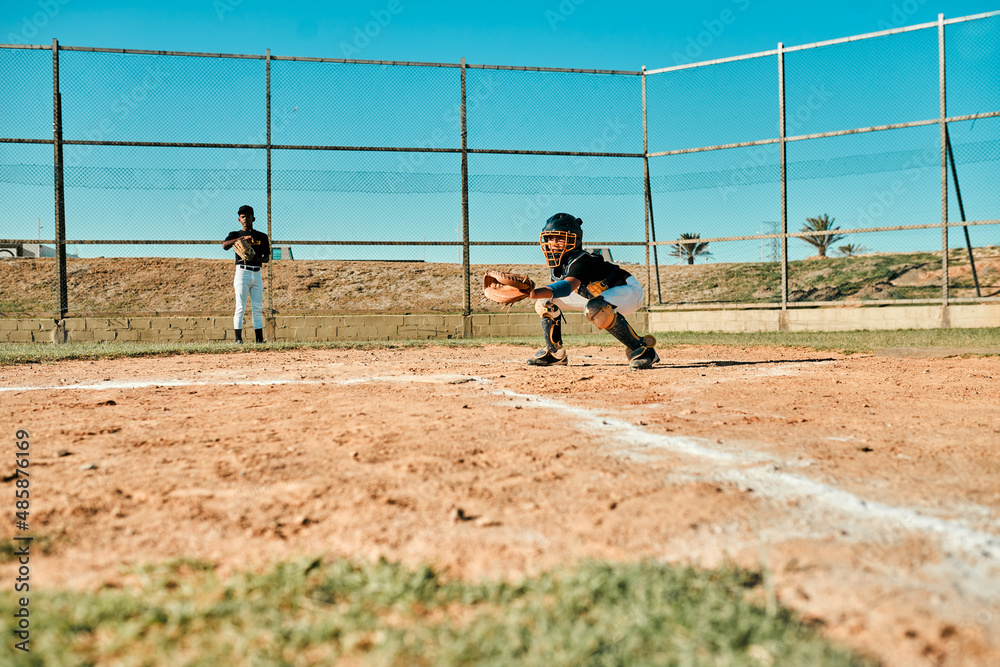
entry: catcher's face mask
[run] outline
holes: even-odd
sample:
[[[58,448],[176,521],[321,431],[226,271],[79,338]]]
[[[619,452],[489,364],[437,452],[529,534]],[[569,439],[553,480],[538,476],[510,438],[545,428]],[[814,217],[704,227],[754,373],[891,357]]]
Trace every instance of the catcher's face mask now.
[[[545,231],[540,234],[540,245],[546,260],[548,267],[553,268],[559,266],[567,252],[574,249],[577,245],[578,235],[574,233],[561,231]]]

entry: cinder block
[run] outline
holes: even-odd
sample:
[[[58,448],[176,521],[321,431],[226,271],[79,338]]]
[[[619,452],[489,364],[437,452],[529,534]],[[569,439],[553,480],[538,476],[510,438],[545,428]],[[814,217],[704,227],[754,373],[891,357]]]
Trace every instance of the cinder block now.
[[[90,330],[79,330],[75,331],[67,331],[67,342],[92,342],[95,340],[94,331]]]
[[[376,339],[378,328],[373,326],[357,326],[358,338],[365,340],[369,340]]]
[[[139,341],[139,331],[131,329],[125,329],[117,332],[117,340],[122,341]]]
[[[316,327],[315,336],[322,340],[335,340],[337,336],[337,327],[330,325],[324,325]]]
[[[20,330],[21,320],[12,318],[4,318],[0,320],[0,332]]]
[[[487,324],[494,326],[503,326],[510,323],[515,318],[519,316],[508,313],[496,313],[487,315]]]
[[[66,331],[81,331],[86,330],[87,326],[88,318],[68,318],[64,320],[64,324]]]
[[[12,331],[8,330],[4,336],[6,342],[25,343],[34,342],[33,332],[29,331]]]
[[[356,340],[359,338],[356,327],[348,326],[338,326],[336,330],[336,335],[335,340],[351,341]]]
[[[151,319],[147,317],[136,317],[134,318],[129,318],[128,323],[129,328],[134,329],[147,329],[151,328]]]

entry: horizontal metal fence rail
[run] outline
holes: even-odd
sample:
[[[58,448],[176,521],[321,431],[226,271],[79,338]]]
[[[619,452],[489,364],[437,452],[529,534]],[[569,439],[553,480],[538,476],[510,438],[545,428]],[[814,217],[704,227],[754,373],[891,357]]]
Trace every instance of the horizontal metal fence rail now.
[[[357,241],[335,240],[270,240],[271,245],[322,246],[451,246],[460,247],[464,245],[464,241]],[[222,245],[218,240],[154,240],[130,239],[98,240],[89,239],[83,240],[69,239],[60,243],[64,245]],[[469,241],[467,245],[482,247],[536,247],[539,242],[515,241]],[[592,242],[588,241],[588,246],[643,247],[647,245],[644,241],[596,241]],[[0,244],[37,243],[57,244],[57,240],[47,239],[0,239]]]
[[[800,51],[827,46],[860,41],[873,38],[934,28],[939,26],[938,20],[910,26],[906,26],[852,36],[794,46],[784,46],[781,50],[785,53]],[[775,55],[779,53],[778,48],[755,53],[678,65],[656,69],[647,70],[645,74],[649,75],[722,64]],[[975,20],[988,18],[1000,15],[1000,11],[994,11],[943,20],[944,25],[950,25]]]
[[[855,233],[865,233],[930,229],[940,230],[942,226],[939,222],[913,225],[902,225],[879,227],[839,229],[781,233],[740,236],[698,238],[696,242],[717,242],[790,238],[799,238],[836,235]],[[971,226],[995,225],[1000,224],[1000,219],[960,222],[951,222],[946,225],[947,228],[962,228]],[[650,245],[674,245],[686,243],[691,243],[691,239],[678,239],[671,241],[660,241],[650,242]]]

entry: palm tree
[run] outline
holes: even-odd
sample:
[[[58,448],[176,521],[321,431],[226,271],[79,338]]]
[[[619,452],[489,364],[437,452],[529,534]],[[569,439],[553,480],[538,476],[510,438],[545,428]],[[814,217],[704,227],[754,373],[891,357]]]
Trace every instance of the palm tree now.
[[[859,244],[847,244],[838,247],[837,250],[840,254],[846,257],[852,257],[856,255],[861,254],[867,251],[865,247]]]
[[[694,233],[681,233],[680,239],[692,242],[681,242],[670,245],[672,249],[669,255],[675,257],[686,260],[688,265],[693,265],[696,257],[701,256],[708,256],[712,254],[707,250],[709,243],[697,241],[700,237],[700,234]]]
[[[799,237],[802,240],[816,247],[820,257],[826,257],[826,250],[836,242],[845,238],[847,235],[839,234],[824,234],[820,235]],[[812,218],[806,218],[806,223],[800,231],[805,232],[833,231],[841,228],[833,225],[834,219],[829,217],[826,213],[820,216]]]

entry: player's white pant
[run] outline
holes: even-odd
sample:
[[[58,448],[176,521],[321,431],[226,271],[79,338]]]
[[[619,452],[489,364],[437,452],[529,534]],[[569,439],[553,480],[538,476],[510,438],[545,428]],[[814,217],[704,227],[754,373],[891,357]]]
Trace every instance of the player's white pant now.
[[[263,293],[261,271],[251,271],[237,265],[234,280],[235,302],[235,310],[233,322],[233,329],[242,329],[247,300],[248,296],[251,301],[252,320],[254,329],[263,329],[262,304],[262,297]]]
[[[644,292],[642,286],[635,277],[630,276],[625,285],[608,289],[601,294],[607,302],[612,304],[620,315],[627,316],[637,311],[643,304]],[[570,296],[552,299],[561,309],[571,311],[584,311],[588,300],[574,291]]]

